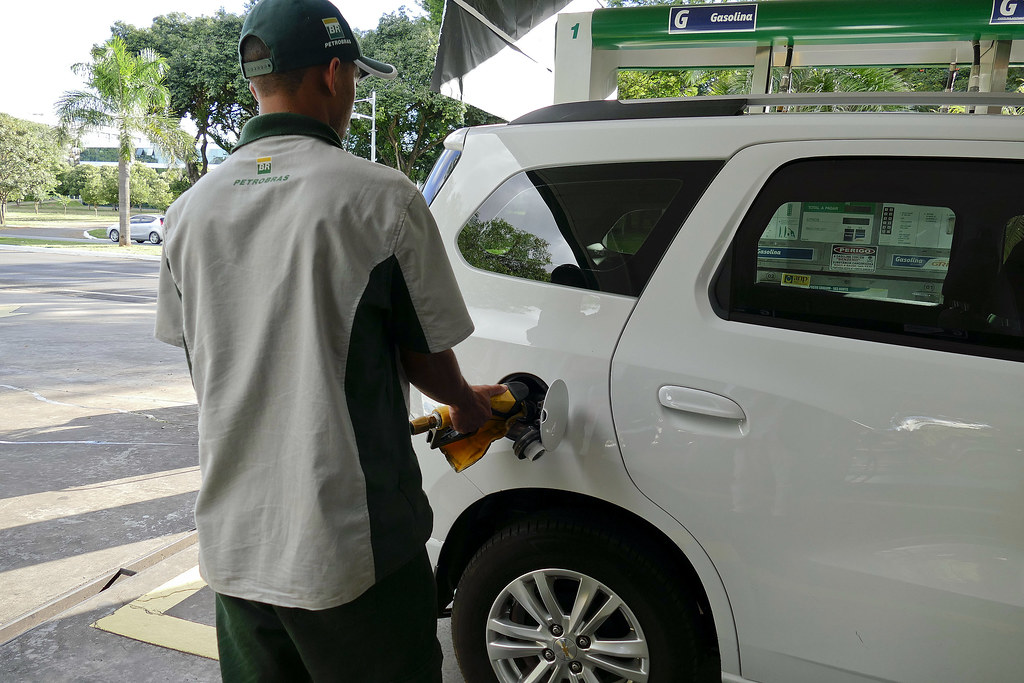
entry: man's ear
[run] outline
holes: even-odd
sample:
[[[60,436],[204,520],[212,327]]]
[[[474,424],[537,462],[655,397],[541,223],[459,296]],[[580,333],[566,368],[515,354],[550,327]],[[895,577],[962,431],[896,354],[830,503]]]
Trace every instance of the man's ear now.
[[[326,70],[323,71],[324,82],[332,97],[338,95],[337,88],[339,73],[342,67],[342,63],[340,59],[335,57],[330,62]]]
[[[256,100],[259,104],[259,96],[252,82],[253,81],[249,81],[248,86],[250,92]]]

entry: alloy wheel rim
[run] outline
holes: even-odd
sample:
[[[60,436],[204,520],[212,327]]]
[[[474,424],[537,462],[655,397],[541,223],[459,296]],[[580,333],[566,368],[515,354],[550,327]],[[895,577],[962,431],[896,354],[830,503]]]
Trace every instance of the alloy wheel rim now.
[[[614,591],[596,579],[578,572],[562,569],[542,569],[525,573],[511,582],[499,593],[489,611],[486,627],[487,654],[496,675],[502,683],[533,682],[556,683],[562,681],[589,683],[646,683],[649,677],[650,659],[648,642],[633,611]]]

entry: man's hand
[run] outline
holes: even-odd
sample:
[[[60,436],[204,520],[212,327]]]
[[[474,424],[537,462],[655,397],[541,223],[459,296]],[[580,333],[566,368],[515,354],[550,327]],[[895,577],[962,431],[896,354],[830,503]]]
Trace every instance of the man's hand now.
[[[432,354],[423,354],[400,348],[401,361],[408,380],[433,401],[449,405],[453,428],[463,434],[471,433],[482,427],[491,416],[490,397],[503,394],[508,388],[502,385],[482,385],[472,386],[464,379],[453,351],[448,350]]]
[[[469,434],[481,428],[492,416],[491,397],[498,396],[508,391],[505,385],[477,385],[468,387],[470,391],[463,402],[456,404],[450,404],[450,414],[453,428],[461,434]]]

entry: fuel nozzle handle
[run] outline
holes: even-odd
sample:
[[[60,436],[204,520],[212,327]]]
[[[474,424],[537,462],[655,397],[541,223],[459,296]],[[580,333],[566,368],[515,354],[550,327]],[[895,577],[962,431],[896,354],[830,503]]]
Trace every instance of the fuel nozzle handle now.
[[[410,431],[412,435],[427,433],[427,441],[432,449],[440,449],[454,470],[459,472],[479,460],[486,452],[493,442],[507,435],[511,425],[525,415],[524,400],[530,392],[526,386],[518,382],[508,382],[505,393],[491,397],[492,417],[478,430],[470,434],[457,433],[452,426],[449,406],[440,406],[429,415],[410,421]]]
[[[436,411],[430,415],[413,419],[409,423],[411,435],[418,435],[441,427],[443,421],[440,415]]]

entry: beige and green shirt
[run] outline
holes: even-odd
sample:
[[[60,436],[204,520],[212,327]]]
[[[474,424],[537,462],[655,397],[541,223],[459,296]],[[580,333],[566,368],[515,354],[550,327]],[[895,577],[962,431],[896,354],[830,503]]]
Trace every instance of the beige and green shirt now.
[[[403,174],[344,152],[336,132],[316,120],[292,114],[270,114],[249,121],[233,154],[188,191],[167,211],[155,337],[185,348],[199,405],[199,453],[202,481],[196,508],[202,577],[219,593],[289,607],[324,610],[350,601],[414,556],[429,536],[432,520],[408,432],[408,386],[395,353],[398,346],[425,353],[446,350],[469,336],[472,327],[435,224],[422,196]]]

